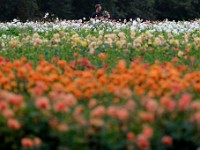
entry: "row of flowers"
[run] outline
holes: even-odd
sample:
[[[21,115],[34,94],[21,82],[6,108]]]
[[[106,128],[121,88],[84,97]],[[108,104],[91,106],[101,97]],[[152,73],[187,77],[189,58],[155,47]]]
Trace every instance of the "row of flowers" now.
[[[193,99],[191,95],[186,93],[175,99],[175,98],[169,96],[165,96],[155,99],[146,96],[142,96],[137,99],[130,98],[128,99],[121,99],[115,95],[113,98],[101,95],[100,99],[94,98],[83,101],[79,101],[71,94],[66,94],[55,91],[48,95],[44,96],[38,96],[26,99],[21,95],[17,95],[9,92],[1,91],[0,107],[1,129],[1,148],[6,149],[4,148],[18,149],[23,148],[27,149],[31,148],[42,149],[47,147],[52,144],[50,140],[52,133],[56,141],[58,142],[51,145],[57,149],[62,146],[62,148],[77,149],[81,148],[81,144],[89,149],[102,147],[106,147],[107,144],[110,144],[110,149],[139,149],[143,150],[150,149],[166,149],[170,148],[179,149],[185,146],[189,149],[199,148],[199,136],[200,130],[199,126],[200,122],[200,101]],[[179,145],[180,142],[184,143],[183,145]],[[52,95],[56,92],[56,96]],[[44,136],[43,132],[47,132]]]
[[[200,50],[200,41],[199,20],[187,22],[172,22],[168,21],[158,22],[148,22],[150,21],[142,22],[140,19],[123,23],[118,22],[103,22],[96,20],[84,23],[75,21],[60,21],[52,23],[48,22],[43,23],[41,22],[30,22],[22,23],[16,20],[11,23],[1,23],[1,27],[7,27],[5,30],[0,28],[0,55],[11,60],[20,59],[23,55],[37,64],[39,55],[44,55],[46,60],[50,61],[52,57],[57,56],[62,59],[70,61],[76,60],[78,58],[85,57],[98,68],[100,63],[98,59],[99,54],[103,52],[108,56],[106,63],[109,63],[113,68],[116,64],[116,60],[125,59],[129,64],[133,57],[137,59],[137,57],[143,56],[146,62],[153,63],[156,58],[162,62],[171,60],[174,57],[178,57],[181,59],[180,63],[185,64],[190,64],[190,60],[196,57],[196,58],[200,57],[199,48]],[[194,68],[196,68],[200,60],[195,59]],[[42,33],[38,30],[45,28],[45,29]],[[93,28],[88,28],[84,26],[93,26]],[[74,27],[74,24],[78,24],[78,27]],[[74,53],[78,53],[75,57]],[[77,57],[78,54],[81,57]]]
[[[117,57],[128,60],[132,57],[143,55],[143,56],[148,57],[148,62],[152,63],[150,61],[152,57],[165,61],[171,59],[175,56],[187,59],[191,56],[195,56],[199,57],[197,52],[200,48],[200,33],[196,32],[192,33],[186,33],[178,36],[171,33],[159,33],[153,34],[149,31],[141,32],[127,30],[118,32],[108,32],[104,30],[99,30],[98,32],[90,33],[87,31],[82,30],[78,31],[69,30],[65,31],[64,30],[56,32],[41,34],[35,33],[15,35],[3,35],[0,40],[0,51],[1,55],[8,58],[12,60],[20,58],[23,56],[25,56],[35,61],[40,54],[47,55],[51,58],[56,55],[63,59],[67,59],[64,57],[71,57],[70,61],[73,60],[72,56],[74,52],[78,52],[81,56],[88,57],[86,58],[92,57],[93,64],[99,53],[104,52],[110,57],[110,61]]]
[[[181,21],[177,22],[173,21],[169,21],[167,20],[158,22],[158,21],[153,22],[149,21],[144,21],[138,18],[137,20],[132,20],[126,21],[128,20],[120,21],[112,21],[92,20],[88,21],[90,22],[86,22],[83,20],[72,20],[66,21],[58,20],[55,22],[27,22],[23,23],[18,20],[14,19],[12,22],[0,23],[0,30],[3,31],[8,31],[14,29],[20,29],[24,30],[28,29],[29,31],[40,32],[49,32],[57,30],[65,30],[71,28],[69,29],[78,30],[82,29],[89,30],[98,30],[98,28],[106,28],[107,31],[119,31],[122,29],[129,28],[132,30],[140,31],[141,32],[146,30],[150,30],[152,33],[155,32],[164,32],[177,34],[181,34],[186,32],[190,32],[190,33],[194,32],[199,31],[200,26],[200,22],[199,20],[189,21]]]
[[[72,46],[72,48],[82,47],[86,47],[90,52],[94,49],[98,49],[107,47],[111,48],[122,49],[128,49],[133,48],[137,50],[152,50],[157,47],[161,47],[165,50],[169,50],[172,46],[178,48],[182,50],[187,49],[194,49],[196,50],[200,48],[200,40],[198,32],[192,33],[185,33],[184,35],[180,36],[173,35],[172,33],[161,33],[153,34],[148,31],[143,32],[139,33],[134,31],[126,31],[109,33],[102,30],[95,34],[89,34],[82,32],[76,32],[72,30],[68,31],[60,31],[54,34],[40,35],[37,33],[28,35],[28,34],[16,36],[3,35],[1,39],[1,48],[4,50],[10,50],[17,47],[23,49],[32,46],[51,46],[58,47],[61,43],[63,47],[64,46]]]
[[[158,61],[151,65],[147,63],[144,63],[140,60],[135,60],[128,66],[124,60],[120,60],[115,67],[111,69],[111,73],[108,73],[108,64],[100,68],[96,68],[85,58],[68,63],[64,60],[60,60],[56,57],[52,59],[52,62],[45,61],[42,56],[40,61],[36,66],[36,68],[24,58],[11,62],[3,58],[0,58],[0,88],[10,91],[20,92],[24,90],[35,95],[41,95],[53,89],[68,93],[73,93],[76,97],[81,98],[85,97],[89,98],[96,94],[107,93],[116,93],[119,91],[124,91],[121,89],[131,88],[132,91],[138,95],[146,94],[151,97],[167,95],[171,96],[183,91],[200,92],[200,71],[192,71],[184,65],[179,65],[179,59],[175,58],[170,62],[162,63]],[[102,52],[99,56],[102,61],[106,60],[106,55]],[[125,89],[125,98],[132,95]]]
[[[135,60],[128,67],[124,60],[119,61],[116,67],[109,73],[106,66],[101,68],[96,69],[87,59],[80,60],[75,62],[68,62],[54,58],[51,63],[43,60],[41,56],[41,61],[34,68],[26,58],[12,62],[8,61],[3,58],[0,59],[0,85],[2,90],[0,92],[0,121],[1,125],[0,132],[1,145],[1,149],[70,149],[128,149],[126,150],[137,149],[143,150],[152,149],[157,150],[186,148],[187,149],[197,149],[200,145],[199,141],[200,129],[200,102],[198,98],[200,89],[200,71],[192,71],[187,67],[177,63],[178,59],[174,59],[173,62],[161,63],[158,61],[151,65],[144,63],[139,60]],[[107,57],[102,53],[99,57],[103,60]]]

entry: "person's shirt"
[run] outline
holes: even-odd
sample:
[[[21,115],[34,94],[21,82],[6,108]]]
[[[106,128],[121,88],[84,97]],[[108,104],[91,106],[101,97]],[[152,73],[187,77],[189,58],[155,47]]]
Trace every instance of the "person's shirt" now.
[[[102,12],[98,12],[97,14],[97,12],[93,12],[91,18],[98,18],[103,17],[103,13]]]

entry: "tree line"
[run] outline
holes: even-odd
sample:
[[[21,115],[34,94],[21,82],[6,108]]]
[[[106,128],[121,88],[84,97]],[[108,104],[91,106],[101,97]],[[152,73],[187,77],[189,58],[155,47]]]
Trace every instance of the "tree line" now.
[[[102,4],[103,8],[104,9],[110,12],[112,18],[115,19],[130,19],[130,18],[134,19],[139,17],[146,20],[162,20],[167,18],[170,20],[189,20],[193,19],[200,18],[200,0],[0,0],[0,21],[9,21],[15,18],[17,18],[23,21],[30,20],[41,20],[46,12],[53,14],[57,17],[63,19],[80,19],[84,17],[89,18],[91,14],[94,10],[94,5],[98,3]]]

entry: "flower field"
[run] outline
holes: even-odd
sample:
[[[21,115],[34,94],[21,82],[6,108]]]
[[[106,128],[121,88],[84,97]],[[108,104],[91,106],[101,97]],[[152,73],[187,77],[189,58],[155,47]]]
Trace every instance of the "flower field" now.
[[[137,150],[198,150],[200,146],[200,26],[200,20],[179,22],[172,22],[168,21],[158,22],[143,21],[139,19],[134,21],[114,22],[92,20],[88,22],[76,21],[60,21],[52,23],[32,22],[23,23],[16,20],[6,23],[0,23],[0,142],[0,149],[23,150]]]

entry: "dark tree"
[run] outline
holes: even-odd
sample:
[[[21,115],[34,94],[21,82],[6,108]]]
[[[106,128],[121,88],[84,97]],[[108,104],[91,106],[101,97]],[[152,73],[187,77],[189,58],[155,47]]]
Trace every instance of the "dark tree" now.
[[[44,9],[45,11],[50,13],[53,14],[59,18],[66,19],[72,19],[73,17],[73,11],[72,0],[50,0],[46,1],[46,2],[45,6],[42,6],[46,9]]]
[[[37,0],[18,0],[17,15],[20,19],[20,20],[24,21],[29,20],[33,20],[38,18],[39,20],[38,16],[39,18],[39,14],[40,14],[38,5]]]
[[[74,18],[76,19],[80,19],[84,17],[89,18],[91,15],[94,10],[95,12],[94,4],[95,6],[95,2],[94,1],[86,0],[80,0],[76,1],[78,0],[73,0],[72,6],[73,4],[73,10]]]
[[[198,18],[200,13],[199,9],[200,1],[198,0],[163,0],[156,0],[155,5],[156,15],[157,19],[162,19],[160,20],[167,18],[171,20],[184,20]]]
[[[116,19],[127,19],[132,18],[134,19],[139,17],[143,19],[158,20],[156,19],[162,20],[167,18],[170,20],[188,20],[198,18],[200,18],[200,10],[199,12],[200,4],[200,0],[140,0],[83,0],[0,0],[0,21],[9,21],[15,18],[18,18],[23,21],[30,20],[42,19],[42,18],[46,12],[53,14],[58,18],[67,19],[80,19],[84,17],[89,18],[95,9],[94,6],[98,3],[102,4],[103,9],[109,11],[111,15],[111,18]]]
[[[0,20],[3,21],[8,21],[13,19],[17,17],[16,13],[17,3],[18,3],[17,0],[0,0]]]
[[[129,10],[128,13],[127,17],[130,18],[135,18],[140,17],[138,18],[146,19],[150,20],[155,19],[154,12],[154,2],[156,1],[152,0],[129,0],[129,4],[128,6],[130,7],[126,8]]]

